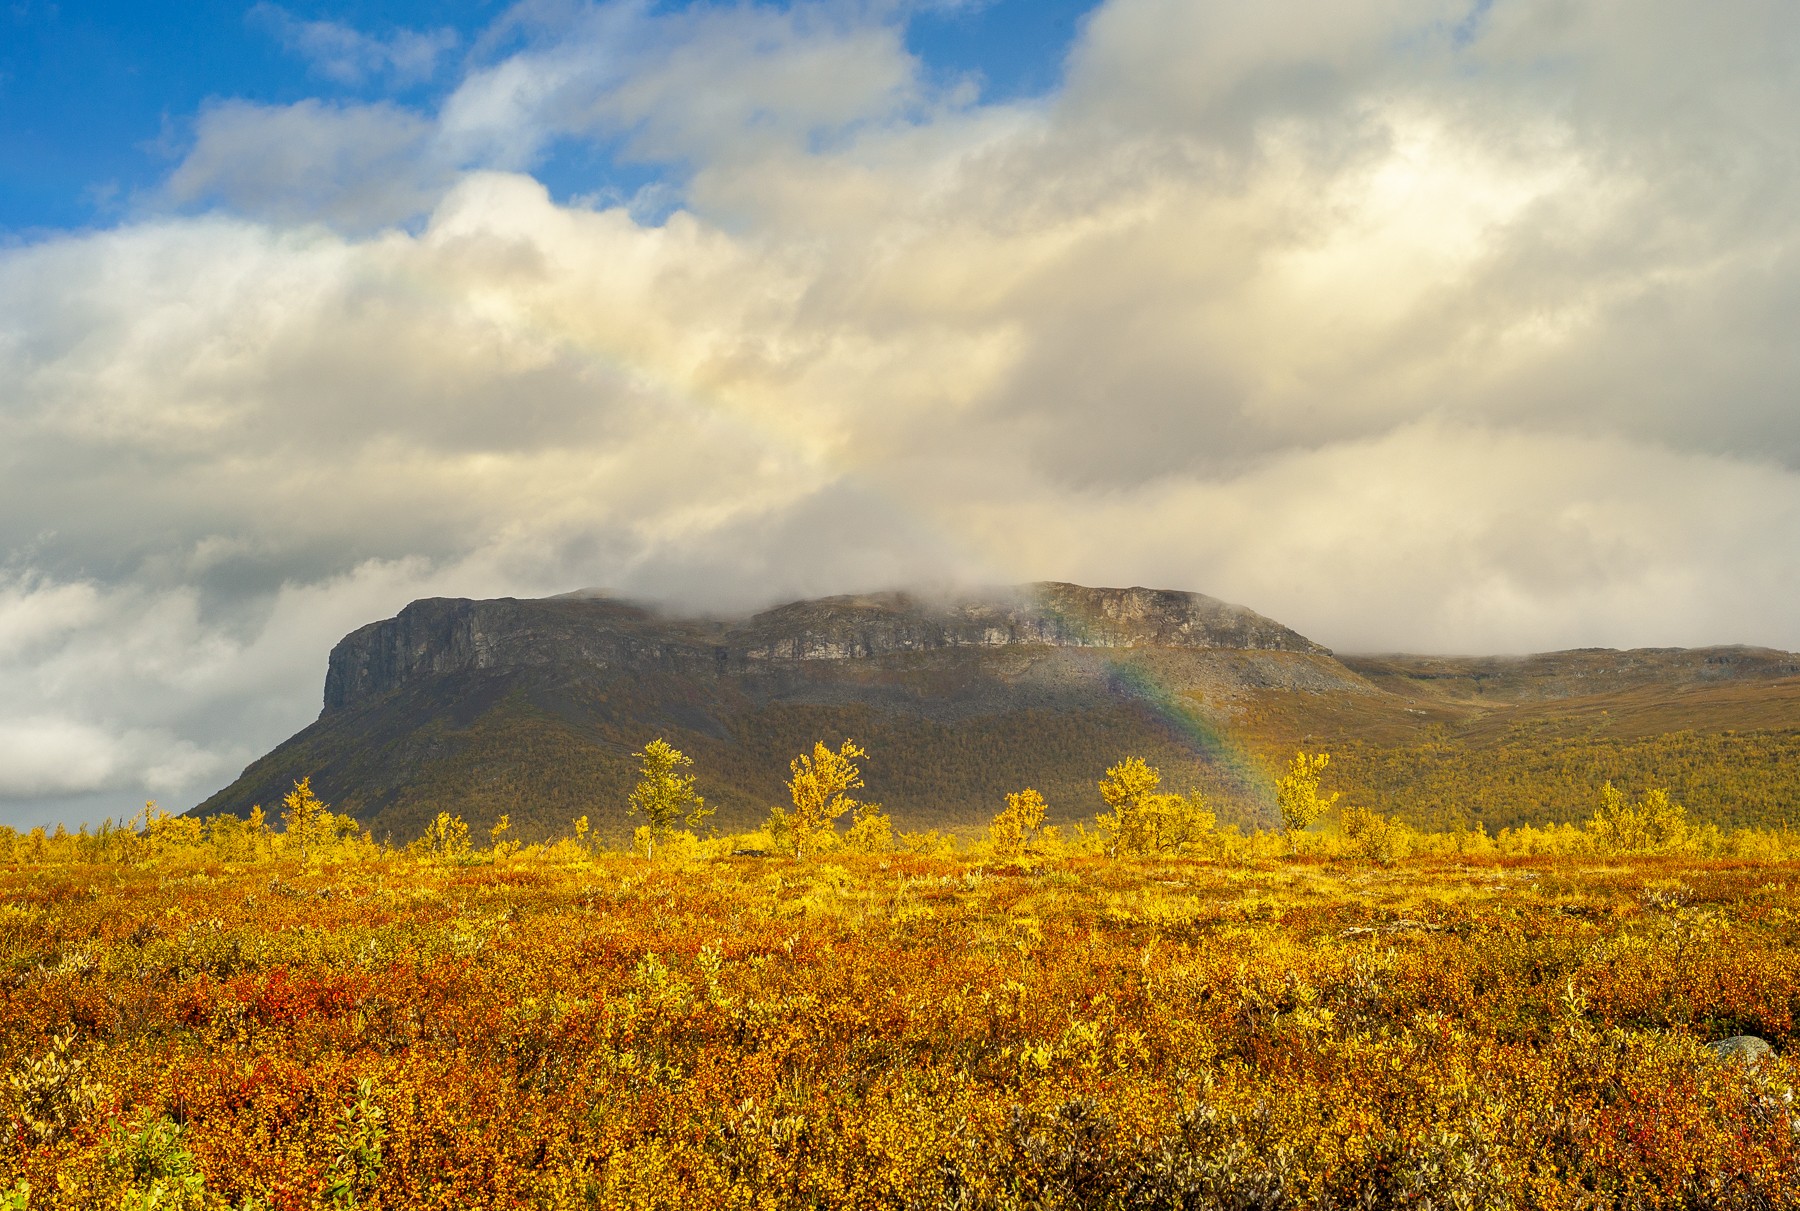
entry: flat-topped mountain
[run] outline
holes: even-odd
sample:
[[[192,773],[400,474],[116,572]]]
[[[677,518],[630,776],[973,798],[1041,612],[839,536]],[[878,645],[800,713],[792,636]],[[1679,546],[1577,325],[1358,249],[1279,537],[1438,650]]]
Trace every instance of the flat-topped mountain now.
[[[325,688],[325,713],[355,705],[416,678],[487,669],[539,666],[608,668],[649,672],[742,673],[758,662],[867,659],[946,649],[1020,647],[1231,649],[1330,654],[1317,644],[1258,613],[1199,594],[1147,589],[1096,589],[1061,583],[1043,583],[974,596],[935,598],[898,593],[832,597],[783,605],[738,623],[665,617],[633,604],[587,593],[540,600],[425,599],[408,605],[397,617],[362,627],[341,641],[331,653]]]
[[[1048,583],[951,595],[884,593],[795,602],[739,620],[678,617],[591,592],[537,600],[426,599],[350,634],[330,654],[321,719],[261,760],[198,810],[244,812],[254,803],[273,804],[297,777],[310,776],[321,795],[378,831],[407,837],[438,809],[459,810],[475,823],[508,811],[516,823],[547,832],[582,814],[617,834],[633,772],[631,752],[659,735],[691,754],[722,826],[752,826],[782,797],[788,759],[818,739],[854,738],[869,750],[868,787],[904,824],[984,819],[1007,791],[1033,784],[1061,801],[1060,816],[1087,815],[1095,778],[1126,751],[1161,759],[1172,779],[1221,785],[1258,820],[1261,804],[1246,771],[1202,750],[1185,695],[1202,688],[1224,701],[1250,688],[1374,693],[1311,639],[1250,610],[1195,593]]]
[[[866,796],[889,807],[899,828],[975,825],[994,814],[1006,792],[1034,785],[1051,800],[1051,821],[1088,818],[1100,807],[1094,783],[1106,766],[1131,753],[1162,767],[1167,786],[1206,790],[1228,822],[1272,824],[1269,772],[1298,746],[1333,750],[1338,783],[1382,809],[1443,823],[1579,817],[1600,780],[1668,784],[1717,818],[1776,813],[1800,754],[1800,656],[1760,648],[1588,650],[1523,657],[1342,657],[1255,611],[1195,593],[1046,583],[958,594],[881,593],[796,602],[741,619],[681,617],[591,592],[537,600],[425,599],[347,636],[331,651],[321,717],[196,809],[205,814],[274,805],[300,776],[379,835],[408,840],[440,809],[459,813],[480,829],[505,812],[525,836],[559,833],[578,815],[615,839],[629,831],[623,804],[636,773],[632,752],[659,735],[690,754],[721,829],[753,828],[783,797],[788,760],[818,740],[855,739],[868,750]],[[1524,761],[1554,774],[1529,797],[1501,775]]]

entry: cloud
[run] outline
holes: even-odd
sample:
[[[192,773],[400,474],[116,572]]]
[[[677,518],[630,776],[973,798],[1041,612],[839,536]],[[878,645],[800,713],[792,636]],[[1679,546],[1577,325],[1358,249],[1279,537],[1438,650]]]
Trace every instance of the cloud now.
[[[0,709],[0,822],[18,825],[130,815],[147,797],[185,808],[203,788],[222,784],[264,749],[267,737],[292,734],[316,717],[327,652],[338,638],[370,618],[389,615],[414,597],[453,593],[471,579],[522,595],[545,595],[565,583],[523,577],[507,552],[485,551],[443,566],[419,559],[364,562],[309,583],[288,582],[272,590],[251,593],[184,583],[179,575],[142,574],[115,584],[33,578],[0,581],[0,679],[10,690]]]
[[[1341,649],[1525,650],[1582,644],[1800,643],[1792,613],[1800,532],[1800,345],[1800,136],[1785,119],[1800,87],[1775,50],[1792,10],[1731,0],[1696,27],[1677,6],[1470,6],[1429,2],[1250,6],[1110,0],[1071,51],[1063,90],[1035,102],[985,106],[910,59],[894,6],[580,6],[514,11],[434,112],[383,104],[213,105],[167,189],[184,210],[0,251],[0,671],[13,693],[0,711],[1,812],[85,811],[106,796],[201,795],[313,715],[329,644],[417,595],[545,594],[590,585],[713,609],[906,582],[1045,578],[1189,587],[1242,601]],[[655,185],[679,203],[654,225],[622,207],[557,202],[530,171],[547,149],[572,138],[668,167]]]
[[[858,20],[855,7],[802,3],[785,10],[763,5],[697,5],[656,16],[642,2],[578,7],[560,19],[525,24],[533,39],[526,49],[471,72],[445,103],[439,116],[445,140],[466,160],[497,168],[528,168],[551,140],[577,137],[624,141],[627,156],[652,162],[684,164],[752,158],[771,149],[840,139],[865,126],[905,113],[923,100],[917,65],[903,47],[903,31],[896,22]]]
[[[1060,557],[1102,579],[1207,584],[1212,592],[1246,602],[1345,651],[1522,652],[1554,647],[1696,645],[1750,639],[1794,646],[1787,605],[1800,590],[1800,569],[1769,533],[1800,533],[1800,478],[1773,464],[1684,453],[1613,437],[1584,438],[1470,427],[1432,420],[1407,425],[1375,438],[1290,450],[1240,474],[1204,480],[1172,477],[1125,492],[1044,492],[1040,497],[989,502],[964,517],[965,528],[982,547],[1010,543],[1021,566],[1041,567]]]
[[[228,100],[209,102],[195,120],[192,143],[161,191],[178,207],[207,206],[286,223],[319,221],[353,232],[420,218],[431,210],[464,171],[532,169],[562,141],[586,141],[610,148],[619,160],[668,166],[677,176],[705,163],[759,161],[778,151],[841,144],[863,129],[918,111],[925,101],[917,64],[904,49],[902,28],[890,18],[868,22],[834,5],[693,7],[657,15],[640,2],[559,8],[519,6],[504,21],[526,44],[469,71],[431,116],[390,102],[332,102],[311,98],[283,106]],[[278,7],[263,4],[251,16],[277,29],[288,44],[333,51],[323,62],[338,76],[399,64],[397,43],[378,43],[340,25],[297,22]]]
[[[0,721],[0,798],[29,800],[53,796],[57,798],[102,789],[143,787],[179,793],[200,779],[221,774],[221,765],[194,745],[165,731],[131,730],[116,734],[80,720],[35,717]]]
[[[346,25],[329,21],[302,21],[279,5],[263,0],[250,8],[246,20],[267,30],[287,51],[307,60],[315,74],[337,83],[353,86],[384,77],[401,86],[423,82],[436,74],[440,60],[457,46],[459,39],[453,30],[446,28],[424,31],[398,29],[385,39],[371,36]]]
[[[164,194],[176,204],[213,206],[282,223],[324,222],[352,230],[364,230],[401,222],[429,209],[453,180],[455,166],[441,159],[434,145],[434,126],[418,115],[389,103],[337,104],[310,99],[281,107],[228,100],[207,105],[197,117],[192,146],[164,185]]]

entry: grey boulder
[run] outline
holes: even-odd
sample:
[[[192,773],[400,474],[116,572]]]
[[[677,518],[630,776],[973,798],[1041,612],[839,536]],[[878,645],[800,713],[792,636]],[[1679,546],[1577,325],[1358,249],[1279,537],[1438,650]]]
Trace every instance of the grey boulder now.
[[[1748,1066],[1756,1066],[1774,1056],[1774,1048],[1765,1040],[1755,1035],[1739,1035],[1707,1044],[1705,1049],[1720,1061],[1736,1060]]]

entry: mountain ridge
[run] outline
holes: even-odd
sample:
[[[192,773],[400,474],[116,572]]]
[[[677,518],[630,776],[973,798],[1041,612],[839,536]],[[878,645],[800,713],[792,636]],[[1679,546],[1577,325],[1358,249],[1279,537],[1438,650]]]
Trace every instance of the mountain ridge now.
[[[1296,745],[1340,749],[1346,787],[1386,796],[1385,810],[1418,810],[1439,821],[1494,816],[1494,801],[1445,783],[1454,747],[1461,779],[1485,776],[1470,752],[1517,753],[1525,735],[1539,767],[1570,769],[1572,743],[1584,777],[1641,778],[1663,748],[1620,749],[1629,726],[1640,739],[1694,730],[1731,737],[1740,726],[1779,735],[1767,761],[1783,760],[1800,714],[1800,657],[1764,648],[1583,650],[1518,657],[1340,656],[1271,618],[1199,593],[1043,583],[960,593],[870,593],[788,603],[741,618],[685,617],[594,592],[539,599],[423,599],[349,634],[331,651],[320,717],[194,810],[243,814],[255,803],[274,804],[299,776],[377,833],[406,840],[439,810],[455,811],[480,828],[507,813],[525,836],[553,834],[584,814],[603,835],[622,836],[636,749],[658,734],[691,754],[722,828],[752,828],[782,798],[787,759],[813,742],[854,738],[870,750],[868,797],[887,803],[900,827],[977,825],[991,815],[1005,792],[1033,784],[1052,800],[1052,821],[1088,818],[1099,806],[1093,783],[1106,766],[1133,752],[1164,768],[1166,784],[1208,792],[1228,822],[1272,826],[1268,775]],[[1688,787],[1722,815],[1737,783],[1717,778]],[[1574,786],[1530,809],[1568,817],[1586,793]]]
[[[343,708],[412,677],[508,665],[576,661],[633,668],[740,669],[753,662],[855,659],[948,648],[1022,646],[1117,648],[1149,646],[1285,651],[1330,655],[1327,649],[1258,613],[1201,594],[1149,589],[1092,589],[1060,582],[1041,582],[996,591],[992,596],[931,597],[899,592],[833,596],[784,604],[736,622],[659,613],[650,607],[590,592],[540,599],[420,599],[390,618],[360,627],[334,647],[327,666],[325,712]]]

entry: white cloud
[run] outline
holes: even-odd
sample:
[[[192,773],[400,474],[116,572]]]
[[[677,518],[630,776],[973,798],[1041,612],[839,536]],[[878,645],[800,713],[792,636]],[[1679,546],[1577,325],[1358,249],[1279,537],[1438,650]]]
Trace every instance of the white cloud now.
[[[38,800],[63,798],[95,791],[118,791],[119,819],[131,814],[132,792],[183,794],[198,782],[227,773],[222,762],[193,743],[162,729],[133,729],[116,733],[82,720],[51,717],[30,717],[22,719],[0,719],[0,800]]]
[[[414,113],[388,103],[332,104],[310,99],[283,107],[236,101],[213,103],[202,110],[196,123],[194,143],[164,187],[168,198],[179,205],[208,204],[279,222],[326,222],[352,229],[368,229],[403,221],[429,208],[453,179],[454,166],[437,155],[432,125]]]
[[[443,567],[418,559],[368,561],[311,583],[290,582],[246,601],[180,584],[14,581],[0,584],[0,682],[9,688],[0,706],[0,823],[29,824],[58,817],[57,802],[80,798],[85,819],[129,816],[146,797],[169,797],[178,808],[233,776],[270,742],[299,730],[317,715],[326,654],[338,638],[371,618],[388,616],[415,597],[456,593],[470,579],[494,586],[495,592],[538,596],[559,590],[564,582],[519,575],[513,553],[488,549]]]
[[[16,657],[92,622],[99,612],[99,592],[92,584],[40,584],[34,579],[0,585],[0,658]]]
[[[662,163],[737,160],[821,139],[841,138],[864,125],[902,114],[921,100],[916,68],[894,23],[860,21],[837,5],[799,4],[785,11],[762,5],[696,6],[653,17],[644,3],[615,3],[577,8],[571,17],[537,28],[534,46],[471,73],[442,107],[443,138],[466,160],[504,168],[527,168],[547,143],[561,137],[624,138],[633,156]]]
[[[248,20],[269,30],[287,50],[307,60],[318,75],[344,85],[359,85],[373,78],[389,78],[401,86],[426,81],[436,73],[440,61],[460,41],[454,31],[446,28],[424,31],[397,29],[385,38],[376,37],[334,21],[302,21],[281,6],[263,0],[249,9]]]
[[[592,584],[714,607],[914,580],[1059,578],[1191,587],[1241,600],[1340,648],[1515,650],[1587,643],[1800,642],[1792,612],[1800,538],[1799,135],[1785,120],[1799,78],[1768,45],[1792,11],[1734,0],[1696,31],[1603,6],[1498,5],[1471,27],[1466,6],[1417,1],[1266,7],[1111,0],[1071,56],[1068,88],[1040,104],[985,106],[928,85],[882,6],[584,7],[488,48],[436,115],[379,106],[214,107],[169,191],[220,208],[0,251],[0,679],[0,734],[92,749],[55,780],[20,755],[0,797],[145,793],[181,780],[193,798],[312,715],[329,643],[419,594],[543,593]],[[547,146],[568,137],[625,140],[630,154],[673,163],[683,205],[654,227],[624,209],[558,205],[525,170]],[[1698,117],[1658,108],[1667,81],[1692,94]]]
[[[1100,580],[1206,585],[1211,592],[1247,602],[1343,650],[1411,650],[1489,653],[1580,646],[1691,645],[1750,640],[1796,646],[1790,604],[1800,592],[1800,566],[1771,534],[1800,535],[1800,476],[1770,463],[1683,453],[1615,438],[1575,439],[1424,421],[1372,438],[1286,452],[1238,475],[1206,480],[1171,478],[1123,492],[1043,492],[1039,497],[988,502],[962,520],[989,547],[1010,543],[1021,572],[1065,558]]]

